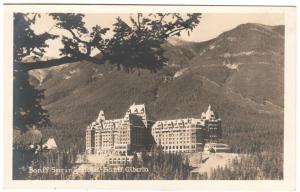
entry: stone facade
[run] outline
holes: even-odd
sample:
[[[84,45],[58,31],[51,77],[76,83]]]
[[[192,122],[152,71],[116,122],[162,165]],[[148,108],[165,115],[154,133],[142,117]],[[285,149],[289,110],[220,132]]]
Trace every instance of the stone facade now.
[[[108,154],[127,155],[133,152],[141,151],[144,149],[148,149],[154,144],[161,145],[164,151],[169,152],[179,152],[190,153],[202,151],[203,147],[206,142],[217,142],[222,137],[221,126],[221,119],[217,117],[209,105],[207,112],[203,112],[200,118],[191,118],[170,120],[158,121],[148,120],[146,114],[145,104],[138,105],[134,104],[129,107],[129,108],[122,119],[105,120],[104,112],[101,110],[96,121],[87,127],[86,132],[86,152],[89,154]]]
[[[153,125],[152,130],[152,134],[157,144],[161,145],[163,150],[167,152],[177,152],[190,153],[202,151],[203,147],[206,142],[216,142],[221,139],[222,135],[221,128],[221,119],[216,116],[209,105],[207,111],[202,113],[201,118],[191,118],[171,120],[158,121]]]
[[[104,112],[101,110],[98,116],[97,120],[87,127],[86,132],[86,152],[89,154],[118,154],[125,155],[133,151],[139,151],[143,149],[148,145],[147,141],[148,135],[150,133],[147,129],[146,114],[145,109],[145,105],[137,105],[133,104],[128,110],[123,118],[121,119],[106,120],[105,117]]]

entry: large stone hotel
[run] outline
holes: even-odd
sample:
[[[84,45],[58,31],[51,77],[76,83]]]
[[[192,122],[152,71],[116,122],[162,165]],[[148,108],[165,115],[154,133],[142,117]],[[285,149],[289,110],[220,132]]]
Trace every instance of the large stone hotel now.
[[[201,114],[200,118],[190,118],[169,120],[157,121],[147,119],[145,104],[138,105],[134,104],[129,107],[123,118],[118,119],[106,120],[103,110],[101,110],[96,121],[89,125],[86,130],[86,152],[89,154],[110,154],[127,155],[147,149],[154,145],[161,145],[163,150],[167,152],[175,152],[190,153],[202,151],[205,143],[210,142],[217,142],[222,136],[221,123],[221,119],[217,117],[209,105],[207,111]]]

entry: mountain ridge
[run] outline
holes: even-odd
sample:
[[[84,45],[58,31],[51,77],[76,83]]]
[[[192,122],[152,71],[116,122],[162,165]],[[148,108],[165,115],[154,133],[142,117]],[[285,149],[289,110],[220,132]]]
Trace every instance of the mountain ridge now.
[[[257,24],[243,24],[231,30],[227,31],[212,39],[204,42],[188,42],[180,40],[176,43],[166,42],[163,46],[165,50],[165,55],[169,60],[168,65],[156,73],[143,70],[138,73],[134,72],[130,74],[126,72],[118,70],[109,64],[97,65],[85,61],[70,64],[58,69],[51,69],[43,79],[37,75],[38,78],[31,74],[31,82],[41,89],[45,89],[45,99],[42,104],[49,112],[51,122],[57,127],[72,123],[84,130],[86,125],[95,119],[100,109],[104,109],[108,118],[119,118],[133,102],[140,103],[145,103],[148,110],[156,120],[190,117],[198,117],[205,108],[210,104],[214,107],[225,120],[236,116],[240,119],[247,118],[276,118],[281,117],[283,110],[283,77],[284,39],[282,26],[268,26]]]

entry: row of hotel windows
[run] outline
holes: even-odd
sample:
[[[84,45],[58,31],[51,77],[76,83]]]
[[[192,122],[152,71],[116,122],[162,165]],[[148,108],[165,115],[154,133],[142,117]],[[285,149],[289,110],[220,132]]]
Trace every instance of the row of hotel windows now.
[[[188,134],[196,132],[195,130],[180,130],[178,131],[152,131],[152,134],[157,134],[161,135],[161,134],[170,136],[177,135]]]
[[[188,140],[182,141],[167,141],[161,140],[161,143],[164,144],[177,144],[181,143],[180,144],[190,143],[194,143],[197,141],[195,140],[191,140],[193,141]]]
[[[164,150],[166,150],[171,149],[169,150],[174,149],[190,149],[190,148],[194,149],[195,147],[195,145],[190,146],[184,145],[185,146],[179,145],[181,146],[176,145],[178,146],[162,146],[163,151]]]
[[[160,126],[157,126],[152,129],[157,130],[161,130],[176,129],[184,129],[182,128],[189,129],[193,127],[189,126],[162,126],[164,127]]]
[[[98,149],[97,152],[97,154],[106,154],[111,152],[111,149],[106,150],[102,150]]]
[[[181,132],[186,132],[195,131],[197,129],[204,129],[204,127],[202,126],[190,126],[188,127],[171,127],[173,128],[166,127],[162,128],[154,127],[152,130],[153,133],[170,132],[174,133]]]
[[[115,131],[117,130],[111,131],[104,131],[106,132],[102,131],[96,132],[95,135],[109,136],[110,135],[115,134],[113,135],[125,134],[129,134],[128,130],[125,129],[123,132],[123,130]],[[90,135],[89,131],[86,135]]]
[[[121,160],[109,160],[108,163],[112,165],[113,164],[125,164],[126,161],[123,159]],[[131,160],[127,160],[127,163],[131,162],[129,161]]]
[[[110,140],[104,140],[100,141],[96,140],[95,143],[95,145],[99,145],[108,146],[113,145],[113,143],[126,144],[129,142],[129,139],[125,139],[119,140],[115,139],[115,142],[113,142]],[[89,146],[91,142],[88,140],[87,139],[87,143]],[[142,139],[138,140],[139,141]]]
[[[204,121],[200,121],[202,120],[195,122],[191,123],[191,121],[187,122],[178,122],[164,123],[160,122],[156,124],[156,127],[169,126],[182,126],[180,127],[185,126],[185,127],[199,125],[204,125]]]
[[[110,126],[106,125],[108,126],[104,126],[104,128],[108,128],[123,129],[128,129],[128,125],[130,125],[129,121],[127,121],[123,123],[117,123],[113,126],[109,125]]]
[[[185,133],[171,134],[164,134],[160,133],[162,134],[153,134],[154,137],[159,137],[174,138],[172,137],[177,138],[180,136],[180,137],[184,137],[184,136],[188,137],[192,134],[190,133],[186,133],[185,135]],[[191,133],[193,134],[194,134],[196,133]]]
[[[112,138],[110,137],[106,138],[98,139],[96,138],[95,142],[97,143],[101,143],[101,142],[105,143],[108,142],[112,142]],[[117,137],[115,137],[114,140],[116,142],[128,142],[129,140],[129,138],[127,137],[121,138],[121,139]],[[87,143],[89,140],[91,139],[87,139]]]
[[[158,132],[159,133],[154,133],[153,136],[157,138],[171,138],[169,139],[173,138],[177,139],[178,138],[185,138],[183,137],[191,138],[189,137],[194,136],[198,133],[195,132],[189,133],[173,133],[165,134]],[[214,129],[215,131],[215,128]]]
[[[176,134],[189,133],[195,130],[187,129],[188,130],[181,129],[183,130],[179,130],[175,132],[176,131],[168,131],[154,130],[151,132],[154,134],[161,134],[172,135]]]
[[[195,137],[189,137],[191,136],[187,137],[153,137],[157,139],[155,140],[160,140],[171,141],[175,141],[186,140],[195,139]]]
[[[183,133],[179,133],[171,135],[169,134],[161,134],[162,136],[169,137],[182,137],[186,136],[186,137],[190,136],[194,136],[198,133],[194,132],[190,132],[192,133],[185,133],[187,134]]]
[[[113,130],[124,129],[128,129],[128,127],[129,123],[121,123],[123,124],[107,125],[108,124],[102,125],[104,126],[98,125],[97,125],[93,127],[97,130]]]
[[[174,124],[159,124],[155,126],[156,128],[171,127],[180,127],[181,128],[186,127],[190,127],[190,125],[186,125]]]
[[[197,129],[193,129],[189,128],[190,129],[172,129],[174,130],[166,129],[152,129],[152,132],[154,133],[158,133],[173,134],[186,133],[195,132],[196,130]]]
[[[101,144],[103,145],[96,143],[95,146],[96,148],[103,147],[111,147],[114,145],[110,143],[106,144]]]

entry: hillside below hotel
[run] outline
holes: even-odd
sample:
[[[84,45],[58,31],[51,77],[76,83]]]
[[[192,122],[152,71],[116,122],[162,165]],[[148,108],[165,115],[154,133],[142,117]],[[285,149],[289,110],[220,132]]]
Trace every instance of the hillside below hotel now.
[[[163,151],[174,153],[189,153],[202,152],[204,147],[205,143],[218,142],[221,140],[222,136],[221,122],[209,104],[207,111],[202,113],[199,118],[186,118],[180,119],[155,121],[147,118],[145,104],[138,105],[134,104],[129,107],[129,108],[124,117],[120,119],[105,120],[104,112],[101,110],[96,121],[92,122],[86,129],[86,154],[100,154],[129,155],[145,150],[149,150],[153,145],[161,146]]]

